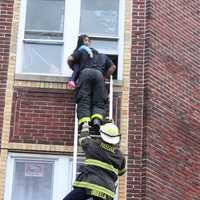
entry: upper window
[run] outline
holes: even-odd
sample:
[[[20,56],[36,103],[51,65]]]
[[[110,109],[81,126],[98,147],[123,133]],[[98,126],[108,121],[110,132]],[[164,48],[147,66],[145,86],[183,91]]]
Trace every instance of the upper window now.
[[[88,34],[91,39],[91,43],[92,47],[96,48],[99,52],[104,53],[110,56],[118,66],[118,70],[117,75],[118,79],[122,79],[122,69],[123,23],[123,0],[75,0],[22,0],[18,47],[17,58],[17,73],[45,75],[50,75],[69,76],[71,72],[66,63],[66,59],[73,51],[76,45],[77,39],[79,34]]]
[[[92,39],[92,46],[96,47],[99,51],[109,54],[116,54],[117,56],[117,43],[119,38],[118,34],[119,12],[119,0],[100,0],[102,1],[96,0],[92,1],[88,0],[82,0],[81,3],[80,27],[80,34],[87,33]]]

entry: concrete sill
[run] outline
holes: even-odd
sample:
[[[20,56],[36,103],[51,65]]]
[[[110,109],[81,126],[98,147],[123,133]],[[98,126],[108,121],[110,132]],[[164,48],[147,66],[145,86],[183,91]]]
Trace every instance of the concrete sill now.
[[[47,82],[62,83],[66,83],[69,79],[69,77],[63,76],[53,76],[41,75],[25,74],[15,74],[15,80],[25,81],[42,82]],[[113,82],[114,86],[117,86],[118,87],[122,86],[123,82],[122,80],[114,80]]]

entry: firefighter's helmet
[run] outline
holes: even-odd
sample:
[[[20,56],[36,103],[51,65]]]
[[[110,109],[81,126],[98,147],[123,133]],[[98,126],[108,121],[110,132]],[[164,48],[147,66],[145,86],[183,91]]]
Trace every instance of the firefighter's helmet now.
[[[118,128],[115,124],[111,123],[107,123],[105,124],[100,127],[100,131],[101,137],[104,141],[111,144],[115,144],[119,143],[120,139],[119,129]]]

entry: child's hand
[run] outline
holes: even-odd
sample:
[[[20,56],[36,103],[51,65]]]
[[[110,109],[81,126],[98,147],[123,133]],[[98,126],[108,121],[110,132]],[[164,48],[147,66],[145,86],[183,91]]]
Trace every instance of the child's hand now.
[[[76,87],[76,85],[74,81],[69,81],[67,84],[67,89],[74,90]]]

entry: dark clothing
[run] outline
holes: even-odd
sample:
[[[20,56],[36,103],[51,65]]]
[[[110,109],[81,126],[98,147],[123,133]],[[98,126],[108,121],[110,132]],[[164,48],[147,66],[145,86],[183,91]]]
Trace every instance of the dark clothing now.
[[[93,57],[92,58],[90,57],[89,56],[88,52],[83,49],[83,50],[80,51],[80,50],[75,51],[72,56],[73,56],[74,60],[76,64],[74,66],[74,71],[70,80],[76,81],[78,79],[79,75],[79,74],[83,69],[88,68],[93,68],[97,69],[103,73],[101,74],[105,75],[106,72],[113,63],[111,59],[107,56],[105,54],[101,54],[96,51],[95,49],[91,49],[93,53]]]
[[[80,143],[85,153],[86,159],[84,165],[81,169],[81,173],[77,178],[73,186],[77,188],[82,188],[86,189],[88,194],[99,197],[105,200],[111,200],[114,198],[116,187],[116,182],[119,176],[125,173],[125,159],[120,151],[118,147],[107,143],[100,139],[93,139],[87,136],[80,138]]]
[[[79,188],[75,188],[62,200],[86,200],[92,197],[90,196],[92,195],[88,195],[87,193],[87,190]],[[97,197],[93,197],[93,200],[102,200],[102,199]]]
[[[93,56],[93,51],[95,52],[97,51],[93,50],[87,46],[83,45],[81,46],[76,50],[75,51],[73,55],[73,56],[77,58],[83,54],[84,55],[84,59],[88,59],[88,57],[92,58]],[[77,64],[78,60],[76,60],[76,65],[75,63],[73,67],[73,71],[72,75],[70,79],[70,81],[76,81],[78,78],[79,74],[81,70],[80,71],[80,66],[81,65]]]
[[[104,79],[102,73],[98,70],[90,68],[91,69],[86,68],[80,72],[79,79],[77,84],[76,93],[77,113],[78,119],[80,119],[84,117],[90,117],[91,115],[98,114],[104,116],[105,112],[104,108],[105,106],[105,88]]]
[[[69,79],[69,81],[74,81],[74,82],[78,79],[80,71],[80,67],[79,64],[75,64],[73,68],[73,72],[72,75]]]
[[[104,116],[105,112],[105,91],[104,76],[107,71],[113,64],[112,60],[103,54],[99,54],[95,49],[92,49],[93,57],[90,57],[87,51],[83,50],[79,51],[75,51],[72,56],[73,56],[75,64],[74,68],[74,72],[70,80],[77,81],[76,97],[77,109],[77,115],[79,120],[79,124],[83,123],[84,118],[92,118],[92,119],[96,118],[102,120]]]

